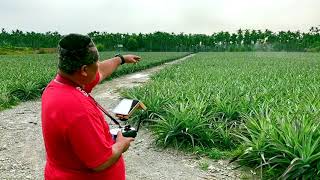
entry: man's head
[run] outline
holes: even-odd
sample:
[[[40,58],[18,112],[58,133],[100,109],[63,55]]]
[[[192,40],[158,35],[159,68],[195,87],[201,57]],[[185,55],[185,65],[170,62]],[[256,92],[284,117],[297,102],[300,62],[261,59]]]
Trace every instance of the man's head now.
[[[59,61],[58,66],[59,70],[68,75],[73,76],[82,84],[86,84],[92,82],[94,79],[98,69],[98,63],[99,55],[97,49],[94,44],[90,37],[78,34],[70,34],[65,36],[59,41],[58,48]]]

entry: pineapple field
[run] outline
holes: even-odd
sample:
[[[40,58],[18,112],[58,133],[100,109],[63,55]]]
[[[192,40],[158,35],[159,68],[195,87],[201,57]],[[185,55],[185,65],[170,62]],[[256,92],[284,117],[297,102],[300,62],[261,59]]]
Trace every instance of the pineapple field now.
[[[57,55],[51,54],[42,54],[40,55],[4,55],[0,56],[0,66],[3,68],[0,72],[0,110],[8,108],[20,102],[37,98],[41,96],[41,93],[45,87],[54,77],[57,71],[57,67],[58,59]],[[181,52],[166,52],[168,53],[153,52],[143,53],[145,52],[136,53],[144,59],[142,62],[133,66],[126,66],[126,65],[119,67],[117,71],[109,78],[115,77],[151,67],[186,56],[189,53]],[[115,52],[102,52],[100,55],[100,59],[106,59],[111,57],[117,53]]]
[[[272,179],[276,178],[289,179],[312,179],[319,176],[320,170],[320,132],[319,128],[320,106],[320,72],[320,53],[280,52],[204,52],[196,54],[180,63],[169,66],[152,76],[151,81],[142,86],[122,91],[122,96],[141,100],[148,108],[143,115],[145,124],[149,125],[157,144],[164,147],[175,147],[193,154],[220,160],[227,160],[240,167],[249,168],[262,179]],[[57,55],[42,54],[40,55],[8,55],[0,56],[0,62],[2,69],[0,73],[0,110],[7,109],[20,102],[38,98],[46,84],[55,76],[57,69]],[[142,62],[131,66],[120,66],[110,79],[154,66],[185,56],[190,53],[137,52],[136,54],[142,57]],[[9,121],[10,129],[4,123],[0,127],[5,132],[16,127]],[[102,52],[101,59],[112,57],[115,52]],[[0,148],[4,152],[11,150],[9,145]],[[6,115],[3,121],[8,123],[11,115]],[[19,112],[12,117],[24,115]],[[4,133],[3,138],[10,137]]]
[[[308,179],[319,177],[320,169],[320,130],[319,126],[320,108],[320,75],[319,71],[320,65],[320,54],[308,53],[272,53],[268,52],[238,53],[224,52],[220,53],[201,53],[197,54],[183,64],[170,67],[153,76],[152,82],[142,87],[138,87],[123,93],[125,96],[142,100],[148,108],[148,119],[153,122],[152,127],[158,143],[165,146],[186,147],[193,147],[194,152],[204,154],[216,159],[229,158],[243,166],[251,167],[263,177],[291,179],[299,178]]]

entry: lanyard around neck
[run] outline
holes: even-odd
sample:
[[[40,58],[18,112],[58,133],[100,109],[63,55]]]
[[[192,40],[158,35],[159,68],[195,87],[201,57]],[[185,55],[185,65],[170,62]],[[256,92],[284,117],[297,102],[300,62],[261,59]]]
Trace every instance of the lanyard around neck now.
[[[99,109],[112,120],[115,124],[119,126],[119,128],[122,128],[119,122],[106,111],[93,97],[82,88],[78,86],[79,87],[74,87],[79,91],[85,96],[91,98]],[[61,84],[65,84],[56,79],[53,80],[56,82]]]
[[[120,129],[121,127],[120,123],[107,112],[94,98],[88,93],[80,87],[76,87],[76,89],[78,89],[83,94],[87,97],[91,98],[99,109],[106,115],[116,124],[119,126]]]
[[[88,98],[89,96],[95,103],[98,108],[106,115],[116,124],[120,127],[118,128],[121,128],[121,126],[119,122],[114,118],[100,105],[91,95],[87,93],[88,94]]]

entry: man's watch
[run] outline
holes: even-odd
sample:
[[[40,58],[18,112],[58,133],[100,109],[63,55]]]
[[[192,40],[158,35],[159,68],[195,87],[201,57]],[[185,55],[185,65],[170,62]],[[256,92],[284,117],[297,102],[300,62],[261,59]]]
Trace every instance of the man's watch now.
[[[120,57],[121,61],[121,65],[124,64],[125,64],[125,60],[124,57],[120,54],[116,54],[115,57]]]

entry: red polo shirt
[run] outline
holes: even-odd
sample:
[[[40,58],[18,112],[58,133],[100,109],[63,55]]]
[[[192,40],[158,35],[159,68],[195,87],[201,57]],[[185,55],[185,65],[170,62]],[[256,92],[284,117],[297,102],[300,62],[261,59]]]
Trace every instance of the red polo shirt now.
[[[45,180],[56,179],[100,179],[125,180],[125,166],[122,156],[115,164],[101,172],[95,172],[91,169],[97,167],[106,161],[112,154],[112,146],[114,142],[109,131],[109,128],[102,113],[97,107],[92,99],[76,88],[73,83],[62,77],[57,75],[56,79],[50,82],[46,88],[42,96],[42,128],[47,158],[45,170]],[[100,77],[98,72],[96,78],[91,84],[85,87],[86,92],[90,93],[93,87],[98,84]]]

